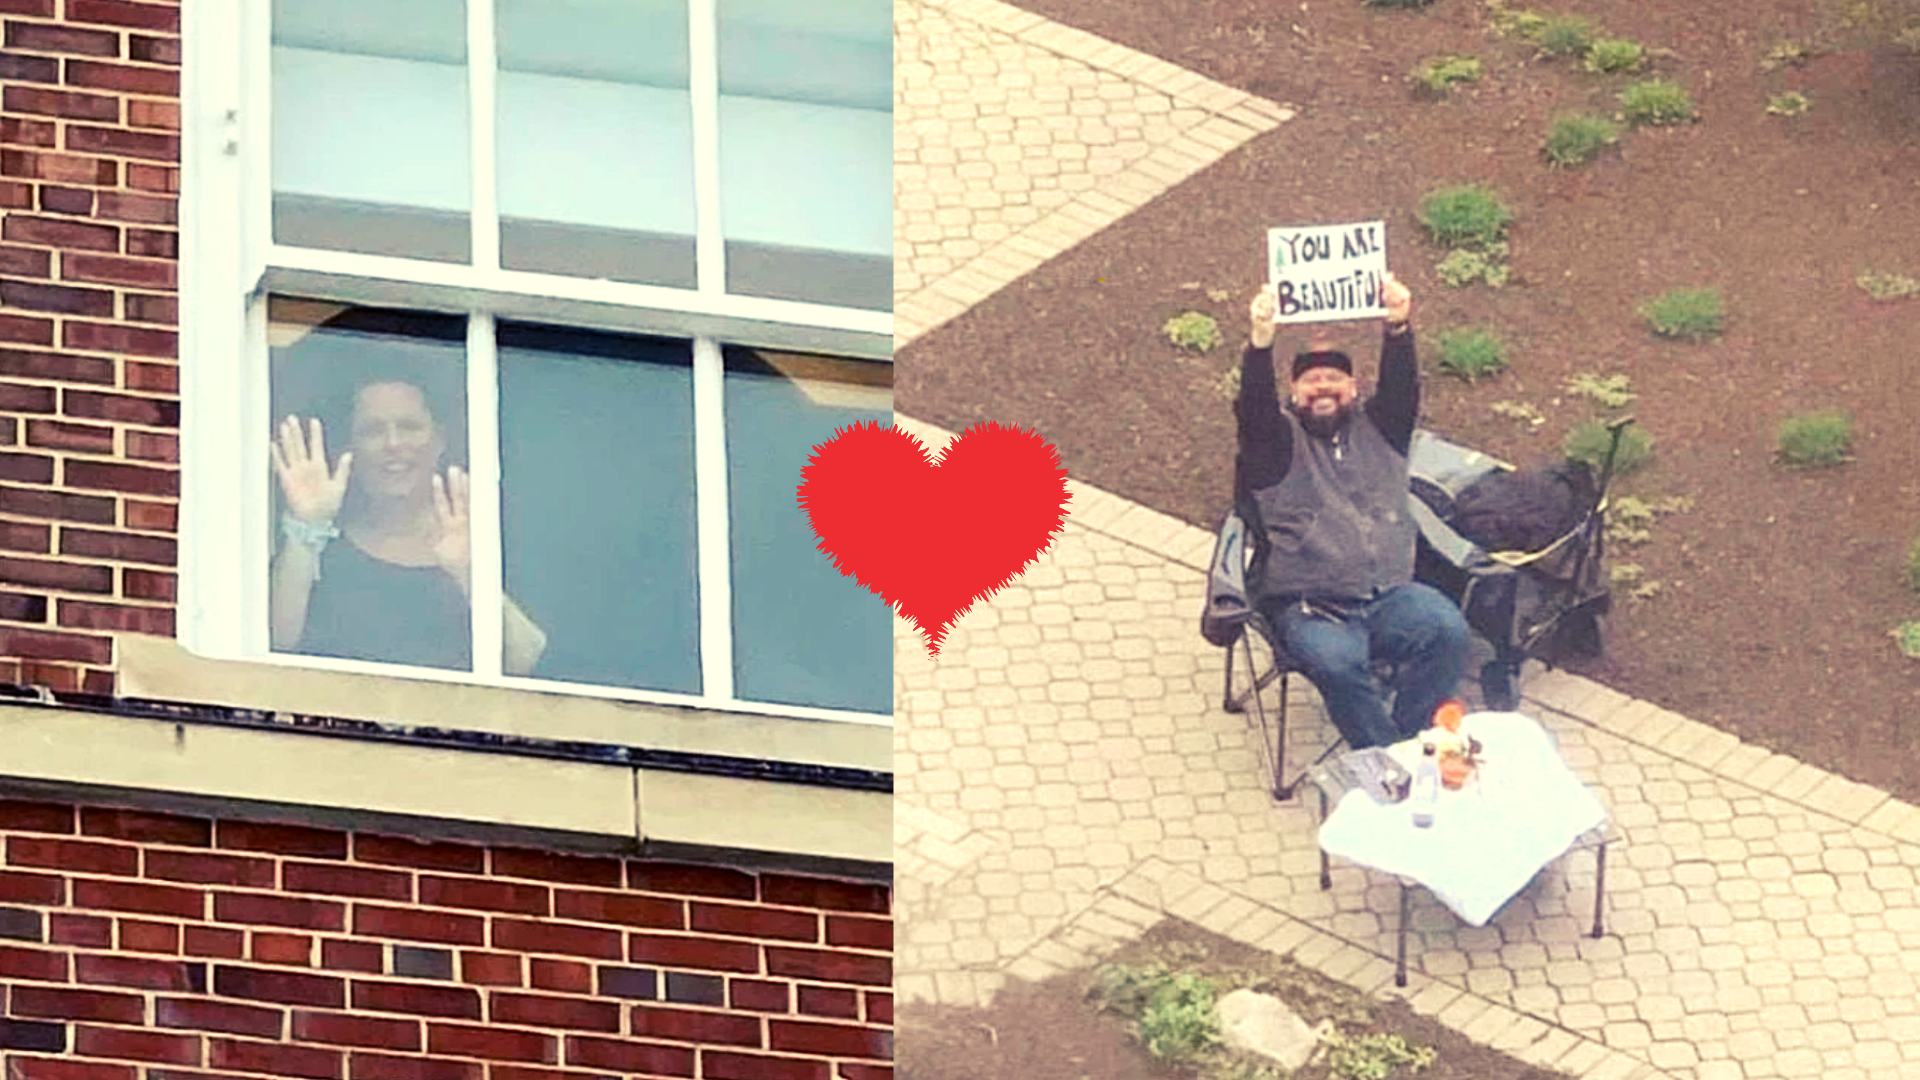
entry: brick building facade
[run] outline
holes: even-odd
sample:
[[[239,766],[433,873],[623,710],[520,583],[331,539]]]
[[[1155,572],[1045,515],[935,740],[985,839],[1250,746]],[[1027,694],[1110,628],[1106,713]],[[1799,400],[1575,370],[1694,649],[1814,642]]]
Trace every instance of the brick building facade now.
[[[182,615],[182,426],[232,421],[183,403],[179,341],[182,9],[120,0],[0,0],[0,663],[0,990],[0,1054],[8,1080],[179,1080],[270,1076],[373,1080],[537,1080],[598,1077],[872,1080],[892,1076],[886,731],[673,705],[559,700],[552,691],[423,683],[376,674],[297,671],[198,657],[173,643]],[[511,729],[533,713],[563,717],[555,731]]]

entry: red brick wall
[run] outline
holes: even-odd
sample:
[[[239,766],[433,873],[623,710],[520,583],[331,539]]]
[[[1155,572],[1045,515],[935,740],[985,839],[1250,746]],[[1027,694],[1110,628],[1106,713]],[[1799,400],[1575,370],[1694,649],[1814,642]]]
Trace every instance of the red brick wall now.
[[[178,480],[176,306],[180,23],[178,5],[114,0],[0,0],[5,50],[0,52],[0,681],[105,692],[113,688],[110,630],[173,635]]]
[[[717,1080],[886,1080],[891,1077],[891,894],[886,886],[720,867],[585,856],[103,808],[0,800],[0,1004],[0,1050],[7,1080],[223,1080],[258,1075],[342,1080],[528,1080],[695,1076]]]

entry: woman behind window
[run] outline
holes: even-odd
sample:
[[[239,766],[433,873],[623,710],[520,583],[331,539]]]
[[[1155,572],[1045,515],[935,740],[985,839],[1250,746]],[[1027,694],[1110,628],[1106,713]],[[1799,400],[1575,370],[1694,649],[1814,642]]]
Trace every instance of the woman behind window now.
[[[400,377],[369,379],[354,389],[347,425],[348,450],[330,462],[322,420],[289,416],[279,424],[272,448],[273,465],[285,506],[271,584],[271,637],[273,649],[394,663],[471,670],[469,477],[459,466],[445,466],[447,435],[423,384]],[[510,598],[503,597],[503,671],[513,675],[530,674],[546,646],[546,636]]]

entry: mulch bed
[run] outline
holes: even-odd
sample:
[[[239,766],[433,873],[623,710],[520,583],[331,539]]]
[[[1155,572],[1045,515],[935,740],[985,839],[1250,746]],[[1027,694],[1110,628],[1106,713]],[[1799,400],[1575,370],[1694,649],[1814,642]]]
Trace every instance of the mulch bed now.
[[[1060,975],[1041,983],[1012,983],[984,1010],[909,1005],[899,1011],[896,1067],[902,1080],[1202,1080],[1199,1071],[1156,1063],[1128,1033],[1124,1021],[1087,997],[1094,972],[1083,971]],[[1413,1044],[1435,1048],[1435,1062],[1416,1074],[1403,1065],[1395,1076],[1417,1075],[1423,1080],[1560,1080],[1560,1074],[1530,1066],[1504,1053],[1477,1044],[1399,1001],[1378,1004],[1315,973],[1171,917],[1111,959],[1133,965],[1150,958],[1202,956],[1200,960],[1171,966],[1206,976],[1234,969],[1256,973],[1268,980],[1255,988],[1277,995],[1311,1024],[1335,1016],[1349,1037],[1378,1032],[1399,1034]],[[1294,1080],[1326,1080],[1325,1056],[1300,1069]]]
[[[1920,12],[1914,0],[1767,0],[1725,5],[1588,0],[1568,9],[1658,50],[1654,71],[1689,86],[1700,108],[1699,123],[1634,132],[1585,168],[1550,170],[1540,154],[1548,123],[1568,111],[1612,112],[1628,76],[1597,76],[1491,33],[1488,8],[1468,0],[1442,0],[1423,11],[1378,11],[1353,0],[1081,3],[1076,0],[1021,0],[1025,7],[1298,109],[1300,114],[899,353],[897,408],[955,430],[986,420],[1034,428],[1059,449],[1072,476],[1210,529],[1228,507],[1234,428],[1224,378],[1236,364],[1270,225],[1386,219],[1390,265],[1413,290],[1428,376],[1424,423],[1448,437],[1524,465],[1546,460],[1570,426],[1603,411],[1562,391],[1573,373],[1627,373],[1638,398],[1629,409],[1656,440],[1655,463],[1617,484],[1615,493],[1693,498],[1695,510],[1659,519],[1647,544],[1613,549],[1611,561],[1639,563],[1659,594],[1617,603],[1609,658],[1582,670],[1605,684],[1809,762],[1920,802],[1920,663],[1899,655],[1888,632],[1920,611],[1900,577],[1907,547],[1920,533],[1920,351],[1920,299],[1875,303],[1854,282],[1864,270],[1920,272],[1920,56],[1890,44],[1889,28]],[[1446,288],[1413,211],[1426,190],[1457,182],[1490,182],[1514,210],[1510,286]],[[1853,413],[1855,461],[1804,473],[1774,461],[1774,427],[1784,415],[1836,405]],[[1699,345],[1655,339],[1635,308],[1667,288],[1705,285],[1723,289],[1729,314],[1724,338]],[[1432,371],[1434,331],[1473,323],[1494,327],[1514,351],[1508,373],[1472,386]],[[1404,78],[1421,59],[1441,53],[1479,55],[1487,67],[1480,86],[1436,102],[1415,97]],[[1180,354],[1159,332],[1168,317],[1190,309],[1214,314],[1228,340],[1206,355]],[[1763,72],[1760,59],[1776,40],[1818,38],[1831,46],[1805,66]],[[1795,118],[1766,115],[1769,96],[1790,88],[1809,94],[1812,110]],[[1344,339],[1371,374],[1378,330],[1349,324]],[[1494,401],[1526,402],[1547,419],[1538,428],[1493,413]]]

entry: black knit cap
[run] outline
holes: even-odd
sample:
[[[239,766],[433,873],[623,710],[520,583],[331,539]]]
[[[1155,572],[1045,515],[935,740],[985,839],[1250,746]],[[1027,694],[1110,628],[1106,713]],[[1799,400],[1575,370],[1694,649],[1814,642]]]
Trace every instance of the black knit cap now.
[[[1353,375],[1353,365],[1350,357],[1343,352],[1330,350],[1297,353],[1292,364],[1292,379],[1298,380],[1305,371],[1318,367],[1333,367],[1349,375]]]

